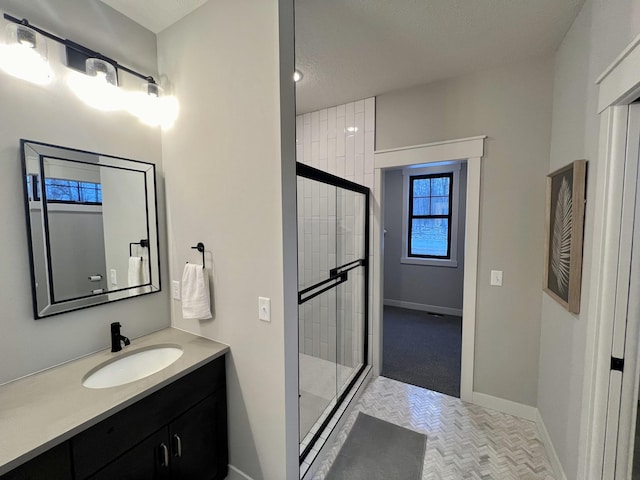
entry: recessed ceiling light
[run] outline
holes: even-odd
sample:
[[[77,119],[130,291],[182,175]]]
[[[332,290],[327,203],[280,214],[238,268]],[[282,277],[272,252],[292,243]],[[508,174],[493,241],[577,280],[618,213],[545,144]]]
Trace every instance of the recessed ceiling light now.
[[[303,74],[300,71],[296,70],[295,69],[293,76],[293,77],[294,82],[298,82],[303,78]]]

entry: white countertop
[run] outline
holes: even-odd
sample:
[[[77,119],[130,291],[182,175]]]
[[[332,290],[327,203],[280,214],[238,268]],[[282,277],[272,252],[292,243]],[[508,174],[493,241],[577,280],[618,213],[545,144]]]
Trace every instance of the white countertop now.
[[[131,345],[116,354],[107,349],[24,378],[0,386],[0,475],[3,474],[150,394],[229,351],[227,345],[172,328],[169,328],[132,340]],[[82,386],[82,378],[91,370],[104,362],[139,349],[160,344],[180,345],[184,353],[177,361],[157,373],[125,385],[102,389],[91,389]]]

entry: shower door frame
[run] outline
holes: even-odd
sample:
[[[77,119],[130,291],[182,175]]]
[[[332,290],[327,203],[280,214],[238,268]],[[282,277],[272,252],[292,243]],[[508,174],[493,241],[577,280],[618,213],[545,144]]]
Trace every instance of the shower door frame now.
[[[369,188],[296,161],[296,176],[305,178],[365,195],[364,222],[364,258],[331,269],[330,277],[298,292],[298,306],[329,289],[344,283],[348,271],[360,266],[364,268],[363,294],[364,298],[363,343],[363,362],[360,368],[353,376],[347,387],[338,396],[338,390],[336,394],[337,398],[335,404],[313,436],[299,457],[299,463],[302,464],[342,405],[345,400],[369,365],[369,347],[368,343],[369,329],[369,284],[370,278],[369,274],[370,258],[370,200],[371,192]],[[302,299],[303,292],[311,292],[332,281],[336,281],[332,285],[316,292]],[[298,379],[301,374],[298,370]]]

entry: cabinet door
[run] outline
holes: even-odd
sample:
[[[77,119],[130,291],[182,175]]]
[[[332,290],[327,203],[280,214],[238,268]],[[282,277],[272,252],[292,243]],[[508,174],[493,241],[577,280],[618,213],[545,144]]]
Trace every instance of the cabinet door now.
[[[170,464],[171,460],[170,447],[167,442],[168,428],[163,428],[112,462],[89,478],[89,480],[162,480],[170,478]]]
[[[169,425],[170,439],[172,446],[172,478],[177,479],[189,479],[206,480],[221,479],[226,476],[227,468],[225,457],[222,453],[226,447],[226,423],[221,422],[219,413],[221,405],[218,394],[214,394],[199,403]]]

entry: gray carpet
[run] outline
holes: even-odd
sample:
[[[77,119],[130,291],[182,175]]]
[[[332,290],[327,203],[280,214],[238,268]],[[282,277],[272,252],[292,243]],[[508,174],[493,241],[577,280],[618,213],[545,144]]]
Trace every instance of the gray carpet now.
[[[382,375],[389,378],[460,398],[461,343],[462,335],[462,318],[453,316],[433,316],[425,312],[394,307],[384,306],[383,361]]]
[[[348,436],[325,479],[330,480],[417,480],[421,479],[426,443],[427,439],[425,435],[390,423],[365,414],[360,412]]]

